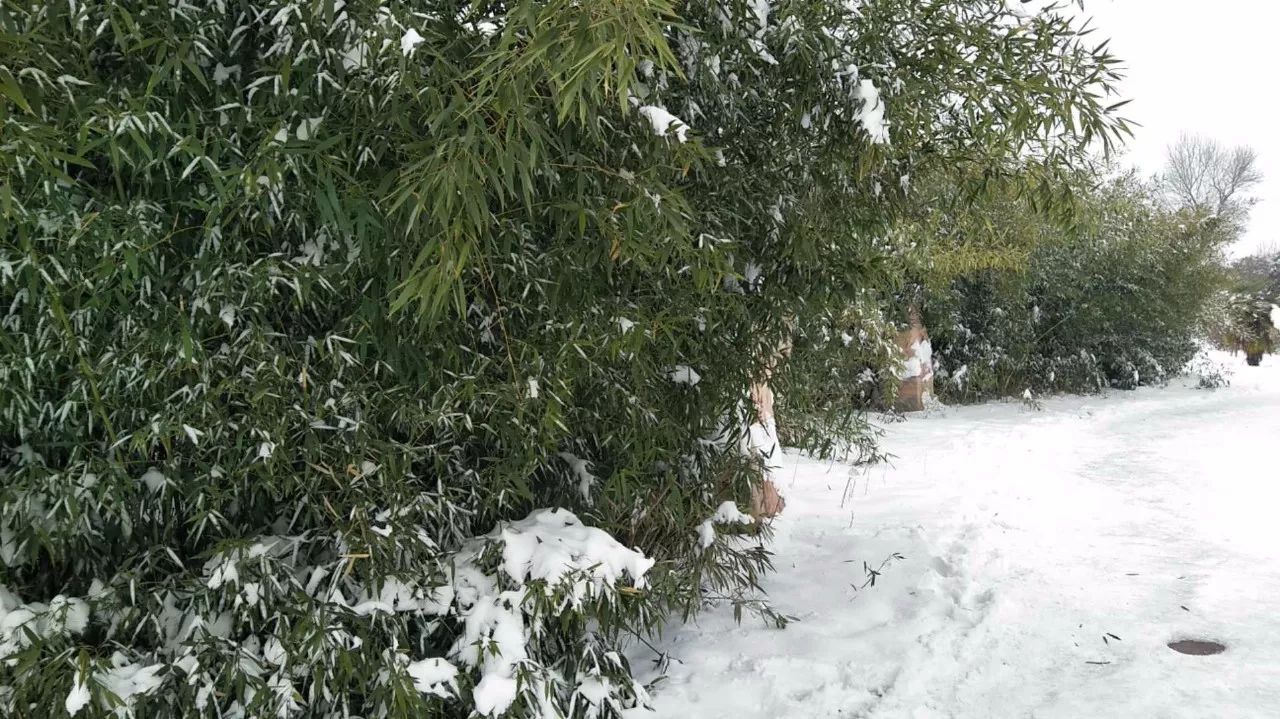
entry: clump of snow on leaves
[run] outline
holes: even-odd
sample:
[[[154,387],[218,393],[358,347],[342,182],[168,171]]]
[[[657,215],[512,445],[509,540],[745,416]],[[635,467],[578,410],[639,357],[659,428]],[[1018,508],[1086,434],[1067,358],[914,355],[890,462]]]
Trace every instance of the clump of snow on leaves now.
[[[749,515],[741,512],[733,501],[725,501],[720,504],[715,513],[702,522],[697,529],[700,546],[704,549],[708,548],[714,543],[716,535],[714,527],[717,524],[750,524],[755,520]]]
[[[668,373],[668,378],[674,383],[692,386],[696,385],[701,379],[700,374],[692,368],[686,365],[675,365]]]
[[[638,111],[650,124],[655,135],[663,137],[673,134],[680,143],[687,141],[688,126],[685,122],[661,106],[653,105],[644,105],[639,107]]]

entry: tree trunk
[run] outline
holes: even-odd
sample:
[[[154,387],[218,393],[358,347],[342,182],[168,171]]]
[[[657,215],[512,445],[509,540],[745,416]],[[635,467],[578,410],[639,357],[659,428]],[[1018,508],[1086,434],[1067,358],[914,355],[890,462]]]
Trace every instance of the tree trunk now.
[[[764,372],[764,376],[750,386],[750,396],[756,412],[757,422],[753,424],[747,437],[748,451],[761,453],[766,467],[760,485],[751,489],[751,514],[758,518],[771,518],[781,513],[785,506],[785,498],[781,496],[771,478],[770,467],[777,462],[781,449],[777,441],[777,430],[774,409],[775,396],[768,382],[777,362],[786,357],[790,350],[790,343],[780,346]]]
[[[901,378],[898,395],[894,403],[895,409],[901,412],[918,411],[924,410],[929,396],[933,394],[933,369],[931,351],[927,332],[923,326],[918,310],[912,308],[910,312],[910,327],[898,333],[897,343],[903,358],[912,374]]]

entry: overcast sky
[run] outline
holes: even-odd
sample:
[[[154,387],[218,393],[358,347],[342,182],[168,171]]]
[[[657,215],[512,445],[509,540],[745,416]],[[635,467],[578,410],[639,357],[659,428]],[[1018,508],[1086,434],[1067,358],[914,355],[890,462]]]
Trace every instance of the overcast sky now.
[[[1085,14],[1093,17],[1098,36],[1112,37],[1112,53],[1125,60],[1127,77],[1121,88],[1123,96],[1134,100],[1121,113],[1138,124],[1124,161],[1152,174],[1162,167],[1166,148],[1184,131],[1206,135],[1229,145],[1246,144],[1259,152],[1261,168],[1266,178],[1255,194],[1261,202],[1254,208],[1248,234],[1231,250],[1234,255],[1246,254],[1262,245],[1280,244],[1280,86],[1277,82],[1280,68],[1280,1],[1265,0],[1085,0]]]

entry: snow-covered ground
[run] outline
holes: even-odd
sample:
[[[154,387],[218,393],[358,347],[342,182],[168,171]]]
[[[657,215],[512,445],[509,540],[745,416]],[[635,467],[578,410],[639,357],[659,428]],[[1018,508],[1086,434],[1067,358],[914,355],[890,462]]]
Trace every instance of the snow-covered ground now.
[[[799,619],[784,630],[734,623],[728,609],[707,612],[695,625],[673,628],[659,647],[671,655],[667,680],[657,685],[654,716],[744,719],[790,717],[1126,717],[1280,717],[1280,361],[1270,356],[1259,369],[1224,355],[1234,372],[1229,389],[1195,390],[1191,381],[1104,397],[1047,399],[1039,412],[1016,402],[958,408],[888,426],[885,443],[897,460],[865,471],[788,454],[781,483],[789,504],[776,523],[776,571],[765,583],[775,608]],[[1186,637],[1219,640],[1229,648],[1218,656],[1185,656],[1165,644]],[[854,590],[865,582],[864,561],[875,568],[895,552],[873,587]]]

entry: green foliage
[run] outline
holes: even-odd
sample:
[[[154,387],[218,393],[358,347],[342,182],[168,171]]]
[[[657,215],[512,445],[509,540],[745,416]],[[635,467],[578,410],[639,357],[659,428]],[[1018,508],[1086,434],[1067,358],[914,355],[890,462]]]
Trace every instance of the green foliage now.
[[[48,3],[29,0],[0,7],[0,445],[0,609],[7,617],[0,640],[0,707],[7,717],[42,717],[75,706],[82,716],[326,716],[613,715],[644,699],[617,650],[621,639],[720,599],[758,608],[754,591],[769,558],[761,543],[717,541],[705,548],[696,529],[724,500],[746,500],[762,462],[738,451],[751,418],[746,388],[778,362],[777,349],[795,339],[795,359],[775,368],[804,441],[814,445],[852,420],[833,411],[827,390],[883,354],[831,340],[861,324],[884,330],[879,303],[896,289],[903,257],[889,240],[914,168],[958,162],[999,174],[1009,157],[1028,156],[1047,173],[1069,162],[1085,140],[1112,141],[1124,128],[1101,103],[1115,63],[1055,9],[1022,17],[1000,0],[878,0],[858,8],[817,0],[676,5],[665,0],[512,3],[237,0],[209,3]],[[565,507],[657,561],[642,588],[620,574],[583,595],[569,590],[577,573],[552,581],[501,568],[511,523],[544,506]],[[409,667],[441,658],[458,665],[457,686],[417,687]],[[499,636],[506,620],[518,623],[519,658]],[[690,124],[668,127],[667,110]]]
[[[1233,291],[1259,294],[1265,297],[1280,298],[1280,249],[1264,249],[1235,261],[1230,268],[1230,285]]]
[[[1280,303],[1280,251],[1264,250],[1234,262],[1228,271],[1227,289],[1221,296],[1218,305],[1219,310],[1210,326],[1211,336],[1220,347],[1234,351],[1244,350],[1251,365],[1259,364],[1262,355],[1274,351],[1276,343],[1280,341],[1280,328],[1274,325],[1276,315],[1272,309]]]
[[[1218,297],[1217,310],[1210,327],[1210,335],[1219,347],[1233,351],[1244,351],[1250,365],[1259,365],[1262,355],[1273,352],[1280,339],[1280,328],[1274,325],[1274,307],[1280,304],[1280,253],[1262,252],[1235,262],[1228,270],[1228,288]]]
[[[1075,180],[1073,223],[1065,227],[1010,194],[989,197],[951,219],[941,256],[950,260],[955,249],[986,245],[1014,250],[968,267],[955,261],[923,270],[924,311],[940,369],[934,384],[942,397],[963,401],[1018,394],[1024,390],[1085,392],[1158,383],[1181,370],[1194,353],[1204,314],[1220,284],[1221,248],[1227,238],[1212,221],[1162,207],[1153,188],[1129,174],[1093,186],[1087,174]]]
[[[776,381],[780,440],[786,445],[807,447],[820,456],[840,456],[857,462],[870,462],[882,458],[875,444],[876,434],[861,412],[851,412],[849,408],[882,409],[892,405],[899,383],[896,373],[900,352],[895,340],[897,328],[883,310],[888,296],[868,294],[846,308],[818,321],[797,328],[787,359],[787,370]]]

